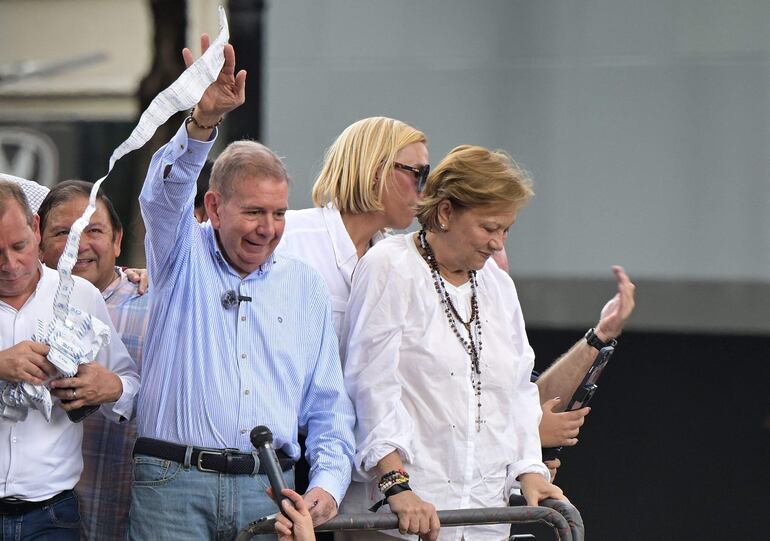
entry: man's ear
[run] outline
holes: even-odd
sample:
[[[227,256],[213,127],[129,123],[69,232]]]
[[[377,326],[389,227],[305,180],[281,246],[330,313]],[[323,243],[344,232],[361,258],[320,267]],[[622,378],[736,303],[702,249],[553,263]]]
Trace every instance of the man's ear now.
[[[123,229],[121,228],[114,233],[113,246],[114,254],[115,258],[119,257],[121,250],[122,241],[123,235]]]
[[[40,218],[38,214],[34,214],[32,222],[31,227],[34,233],[37,245],[40,246],[41,240],[40,222]]]
[[[220,221],[219,210],[222,205],[222,197],[220,193],[209,190],[204,195],[204,206],[209,219],[214,229],[219,229],[220,225]]]

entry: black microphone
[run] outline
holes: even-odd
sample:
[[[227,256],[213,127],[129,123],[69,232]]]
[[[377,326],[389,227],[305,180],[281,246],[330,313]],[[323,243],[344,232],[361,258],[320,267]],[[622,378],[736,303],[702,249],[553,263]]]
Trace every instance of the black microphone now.
[[[240,302],[251,302],[253,297],[239,295],[233,290],[229,290],[222,294],[221,300],[222,306],[226,309],[230,309],[238,306]]]
[[[282,508],[281,502],[285,499],[290,499],[282,494],[282,489],[287,488],[280,464],[272,444],[273,442],[273,436],[270,430],[265,426],[261,425],[252,429],[250,436],[250,440],[252,444],[257,450],[260,460],[261,465],[269,479],[273,494],[273,498],[281,512]]]

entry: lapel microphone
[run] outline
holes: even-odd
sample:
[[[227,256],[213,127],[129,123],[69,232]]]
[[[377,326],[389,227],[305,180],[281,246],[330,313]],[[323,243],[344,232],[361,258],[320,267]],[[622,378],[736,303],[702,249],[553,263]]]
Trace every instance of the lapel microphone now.
[[[222,306],[226,309],[230,309],[238,306],[242,302],[251,302],[253,297],[247,296],[243,296],[238,294],[233,290],[228,290],[222,294],[221,301]]]

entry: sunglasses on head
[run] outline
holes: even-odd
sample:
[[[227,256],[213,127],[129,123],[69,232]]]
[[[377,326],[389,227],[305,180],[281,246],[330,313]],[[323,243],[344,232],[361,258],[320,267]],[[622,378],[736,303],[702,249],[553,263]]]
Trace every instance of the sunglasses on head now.
[[[416,183],[416,189],[418,193],[422,192],[425,186],[430,170],[430,165],[426,164],[418,167],[409,166],[398,162],[394,162],[394,167],[403,170],[413,173],[415,175]]]

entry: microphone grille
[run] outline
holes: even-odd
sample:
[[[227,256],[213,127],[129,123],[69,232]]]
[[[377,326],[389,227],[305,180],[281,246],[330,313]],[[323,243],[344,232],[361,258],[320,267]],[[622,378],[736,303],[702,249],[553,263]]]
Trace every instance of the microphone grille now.
[[[260,425],[253,428],[250,434],[250,441],[254,447],[259,447],[266,444],[272,444],[273,440],[273,435],[269,428],[263,425]]]
[[[238,305],[239,301],[238,300],[238,296],[234,290],[228,290],[222,294],[221,301],[222,305],[225,309],[229,309],[234,307]]]

